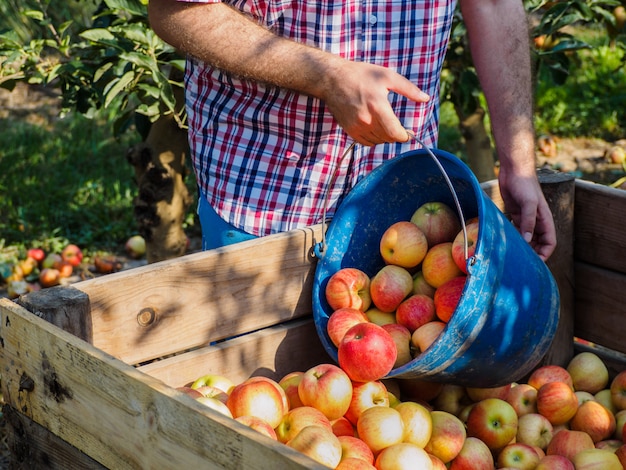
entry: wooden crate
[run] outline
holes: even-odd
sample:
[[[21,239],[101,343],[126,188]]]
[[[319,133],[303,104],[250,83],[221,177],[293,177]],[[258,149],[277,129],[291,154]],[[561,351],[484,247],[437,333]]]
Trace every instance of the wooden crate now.
[[[64,287],[48,289],[22,297],[16,302],[0,299],[0,368],[14,469],[135,468],[305,469],[322,467],[301,454],[219,414],[174,389],[208,372],[223,374],[238,382],[252,375],[265,375],[274,378],[330,360],[320,343],[311,318],[311,288],[316,266],[311,247],[320,239],[321,227],[316,226],[121,272]],[[559,285],[562,299],[562,320],[548,361],[562,364],[573,355],[573,338],[579,337],[599,345],[615,371],[623,367],[625,323],[621,317],[626,300],[626,237],[621,226],[626,209],[626,192],[571,179],[545,177],[544,188],[556,217],[560,245],[549,264]],[[500,205],[496,184],[484,184],[485,191]]]

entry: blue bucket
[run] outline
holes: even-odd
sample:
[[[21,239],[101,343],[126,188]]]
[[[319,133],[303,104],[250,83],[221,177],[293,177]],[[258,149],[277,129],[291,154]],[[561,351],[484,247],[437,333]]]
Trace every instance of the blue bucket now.
[[[325,287],[331,275],[345,267],[359,268],[371,277],[385,264],[378,251],[380,239],[387,227],[400,220],[409,220],[414,211],[422,204],[431,201],[441,201],[461,210],[464,220],[479,216],[479,231],[474,257],[468,260],[468,275],[462,297],[452,318],[434,343],[410,362],[389,372],[387,378],[418,379],[476,387],[494,387],[520,380],[536,366],[548,350],[557,328],[559,316],[559,293],[551,272],[505,216],[484,193],[473,173],[458,157],[443,151],[422,149],[404,153],[378,167],[356,185],[339,206],[328,228],[322,248],[318,247],[318,259],[313,288],[313,313],[318,335],[331,358],[337,363],[337,350],[327,334],[326,326],[332,310],[325,299]],[[456,198],[447,183],[452,183]]]

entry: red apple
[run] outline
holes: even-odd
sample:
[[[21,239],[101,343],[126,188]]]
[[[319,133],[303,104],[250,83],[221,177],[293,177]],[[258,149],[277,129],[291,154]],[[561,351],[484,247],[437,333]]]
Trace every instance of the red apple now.
[[[462,295],[463,290],[465,286],[467,277],[463,275],[449,280],[437,288],[434,297],[434,301],[436,316],[442,321],[446,323],[449,321],[457,307]]]
[[[376,470],[375,466],[361,459],[353,457],[348,457],[346,458],[342,458],[335,470]]]
[[[72,264],[68,261],[65,261],[65,260],[58,264],[56,269],[57,269],[61,278],[66,278],[70,277],[73,273],[74,268]]]
[[[567,384],[563,382],[548,382],[539,388],[537,394],[537,411],[548,419],[553,426],[564,424],[574,417],[578,408],[578,400],[572,388]]]
[[[540,457],[532,446],[522,443],[510,443],[498,452],[497,463],[498,468],[510,468],[534,470],[539,463]]]
[[[322,426],[327,428],[332,432],[331,424],[327,417],[319,410],[310,406],[302,406],[291,410],[286,413],[278,425],[274,428],[278,442],[286,443],[292,439],[305,427],[313,425]]]
[[[364,311],[368,309],[371,303],[370,290],[370,279],[368,275],[362,271],[356,268],[342,268],[333,274],[329,279],[325,289],[325,296],[328,303],[332,310],[337,310],[344,307],[349,307]]]
[[[587,401],[579,406],[575,414],[571,419],[570,424],[570,429],[586,432],[592,439],[596,443],[609,438],[614,434],[616,427],[616,420],[614,415],[602,405],[595,401]]]
[[[578,453],[573,457],[572,461],[576,470],[623,470],[622,464],[617,456],[613,451],[602,449],[587,449]]]
[[[616,421],[615,438],[622,440],[626,442],[625,438],[624,431],[626,424],[626,410],[620,410],[614,414]]]
[[[566,457],[571,461],[577,453],[583,450],[596,448],[593,441],[589,435],[581,431],[575,431],[566,429],[562,429],[554,434],[546,449],[546,455],[560,455]]]
[[[575,470],[573,463],[565,457],[560,455],[548,455],[541,458],[539,463],[535,469],[536,470]]]
[[[536,413],[537,411],[536,403],[537,397],[537,390],[526,383],[520,383],[512,386],[508,391],[504,399],[510,404],[512,405],[519,417],[529,413]]]
[[[81,264],[83,258],[83,254],[81,249],[77,245],[73,244],[69,244],[63,248],[61,254],[62,260],[67,262],[71,264],[71,266],[76,267]]]
[[[437,457],[431,454],[428,454],[431,460],[432,464],[432,470],[448,470],[448,467]]]
[[[401,325],[407,328],[411,333],[424,324],[431,321],[435,320],[435,304],[432,298],[426,295],[420,294],[413,294],[404,300],[396,309],[396,322]]]
[[[363,411],[360,416],[357,423],[357,435],[365,442],[375,455],[376,455],[385,448],[403,441],[404,435],[404,424],[401,415],[396,409],[382,406],[373,406]]]
[[[431,298],[434,298],[435,288],[429,285],[425,280],[421,270],[413,274],[413,288],[411,293],[414,295],[419,294],[425,295]]]
[[[289,402],[284,389],[274,380],[268,377],[262,376],[252,376],[247,379],[246,382],[250,382],[263,381],[267,382],[274,387],[280,396],[284,407],[285,413],[289,410]]]
[[[372,465],[374,462],[374,454],[367,444],[359,438],[352,436],[338,436],[340,442],[342,447],[342,455],[341,460],[344,460],[348,458],[355,458],[360,459]]]
[[[327,327],[327,331],[330,338],[334,345],[337,347],[348,329],[358,323],[364,322],[368,322],[369,320],[365,312],[351,307],[345,307],[334,311],[328,318]]]
[[[573,382],[573,386],[576,391],[585,391],[594,394],[607,387],[609,382],[609,375],[607,367],[599,356],[591,352],[581,352],[574,356],[570,361],[566,369],[569,373]]]
[[[538,390],[546,383],[551,382],[563,382],[573,388],[573,382],[570,374],[565,368],[557,365],[544,365],[534,370],[528,378],[527,383]]]
[[[435,201],[422,204],[411,216],[411,222],[418,226],[425,235],[428,241],[428,246],[431,247],[444,242],[451,242],[461,228],[460,220],[456,212],[443,202]]]
[[[242,416],[235,418],[235,420],[268,437],[274,440],[278,441],[275,430],[265,421],[257,417],[253,416]]]
[[[404,425],[404,435],[403,442],[409,442],[423,448],[427,445],[431,438],[433,425],[431,411],[425,406],[415,402],[407,401],[398,404],[395,408],[401,415]]]
[[[420,228],[408,221],[400,221],[389,226],[382,236],[380,242],[380,253],[386,264],[396,265],[406,268],[413,268],[419,265],[422,261],[428,249],[428,243],[426,237]]]
[[[389,406],[389,399],[388,392],[385,386],[381,381],[376,380],[365,382],[352,382],[353,389],[352,396],[348,409],[343,415],[355,426],[359,417],[365,409],[375,406]]]
[[[318,409],[330,420],[337,419],[345,414],[350,404],[353,390],[351,381],[345,371],[335,365],[323,363],[312,367],[306,371],[302,377],[298,386],[298,393],[302,403],[306,406],[311,406]]]
[[[373,304],[380,310],[384,312],[394,312],[404,299],[411,293],[413,285],[413,280],[411,274],[403,267],[392,265],[386,265],[377,272],[371,280],[370,287],[370,293]]]
[[[278,389],[283,390],[277,383],[274,385],[268,380],[255,380],[247,379],[234,387],[230,393],[226,404],[230,410],[234,418],[245,415],[255,416],[264,420],[274,428],[278,425],[287,411],[287,406],[285,405],[284,390],[282,396]]]
[[[435,456],[446,464],[454,459],[460,452],[465,442],[467,435],[465,426],[461,420],[454,415],[443,411],[435,410],[431,412],[432,426],[431,437],[424,449],[429,453]]]
[[[528,413],[519,417],[518,422],[518,427],[516,437],[517,442],[519,442],[538,447],[543,450],[546,449],[554,434],[554,429],[552,425],[546,417],[538,413]]]
[[[445,242],[431,247],[428,251],[422,263],[422,271],[424,278],[427,283],[435,288],[439,287],[448,281],[463,274],[454,261],[452,257],[452,242]]]
[[[27,257],[34,259],[38,264],[42,263],[46,256],[44,250],[40,248],[30,248],[27,252]]]
[[[397,368],[408,363],[412,360],[411,349],[411,334],[407,328],[402,325],[396,323],[394,324],[386,324],[382,326],[390,335],[394,341],[397,353],[396,360],[392,368]]]
[[[619,448],[615,451],[615,453],[623,466],[626,468],[626,443]]]
[[[353,424],[344,416],[331,421],[331,427],[335,435],[339,437],[344,436],[355,436],[356,430]]]
[[[304,376],[304,372],[300,371],[294,371],[287,374],[280,379],[278,383],[284,390],[288,400],[289,405],[289,409],[293,409],[303,405],[303,404],[300,398],[298,389],[302,378]]]
[[[614,405],[617,410],[622,410],[626,409],[626,369],[615,376],[611,383],[610,388],[611,399]]]
[[[123,267],[123,263],[114,255],[101,254],[94,256],[94,266],[97,272],[103,274],[108,274],[114,272],[120,271]]]
[[[459,453],[450,463],[449,470],[493,470],[495,467],[494,459],[491,451],[484,442],[477,438],[471,436],[466,438],[464,444]]]
[[[333,434],[327,427],[323,426],[312,425],[304,428],[292,439],[286,443],[288,446],[306,455],[321,464],[331,468],[336,468],[341,459],[342,451],[341,444],[338,437]]]
[[[382,327],[369,322],[355,325],[347,331],[338,348],[338,361],[340,366],[353,381],[361,382],[374,381],[383,378],[393,369],[397,356],[396,345],[390,334]]]
[[[516,436],[518,424],[518,418],[516,413],[512,406],[504,400],[497,398],[487,398],[475,404],[469,412],[466,425],[468,435],[481,439],[491,450],[495,452],[501,449],[513,440]]]
[[[377,470],[411,470],[415,469],[426,470],[432,470],[432,461],[429,455],[421,448],[414,444],[403,442],[384,448],[376,458],[375,466]]]
[[[465,234],[462,229],[457,233],[452,243],[452,258],[459,269],[465,274],[467,274],[467,260],[469,259],[474,256],[478,237],[479,225],[477,221],[472,223],[466,224],[467,240],[467,259],[465,256]]]
[[[145,255],[146,249],[146,242],[144,238],[140,235],[134,235],[127,240],[125,244],[125,251],[131,258],[138,259]]]
[[[447,324],[441,321],[432,321],[423,325],[414,331],[411,337],[411,343],[418,353],[422,353],[426,351],[431,344],[437,339]]]

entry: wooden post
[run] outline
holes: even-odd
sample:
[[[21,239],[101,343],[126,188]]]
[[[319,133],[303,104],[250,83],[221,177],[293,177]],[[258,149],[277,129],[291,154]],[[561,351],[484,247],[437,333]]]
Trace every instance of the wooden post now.
[[[557,246],[554,252],[547,262],[547,266],[551,271],[558,286],[560,297],[560,315],[559,324],[552,345],[542,360],[542,364],[555,364],[565,367],[573,356],[574,352],[573,341],[574,333],[574,212],[575,178],[569,174],[541,169],[537,174],[545,197],[552,212],[556,229],[557,241]]]

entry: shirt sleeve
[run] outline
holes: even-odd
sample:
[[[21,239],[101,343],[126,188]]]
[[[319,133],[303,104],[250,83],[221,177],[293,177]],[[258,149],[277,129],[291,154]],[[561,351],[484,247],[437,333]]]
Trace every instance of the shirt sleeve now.
[[[219,3],[222,1],[220,0],[175,0],[179,2],[198,3]]]

